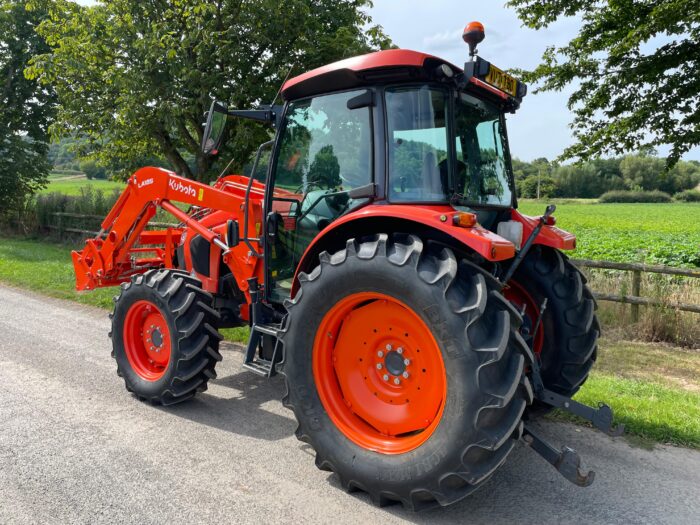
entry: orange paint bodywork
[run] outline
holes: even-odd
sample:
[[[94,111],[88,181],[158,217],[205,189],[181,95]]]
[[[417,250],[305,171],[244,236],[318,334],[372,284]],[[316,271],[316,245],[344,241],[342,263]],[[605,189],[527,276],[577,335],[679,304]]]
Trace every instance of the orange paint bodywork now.
[[[76,289],[81,291],[128,282],[133,275],[152,269],[181,267],[191,272],[202,281],[203,289],[218,294],[221,275],[221,261],[228,266],[239,289],[250,303],[248,279],[255,277],[263,284],[265,275],[262,250],[264,185],[253,180],[249,197],[247,234],[255,253],[243,241],[222,254],[227,220],[236,220],[243,237],[245,193],[249,178],[237,175],[224,176],[211,186],[180,177],[165,169],[148,167],[138,170],[129,180],[126,188],[103,222],[101,234],[86,241],[84,249],[72,253],[76,277]],[[420,205],[379,203],[365,206],[334,221],[317,236],[307,248],[302,258],[302,264],[312,255],[325,236],[348,223],[365,219],[399,219],[432,228],[448,235],[489,261],[502,261],[514,258],[515,248],[512,243],[478,224],[470,225],[459,211],[448,205]],[[575,249],[576,236],[552,226],[544,226],[535,243],[563,250]],[[209,241],[209,266],[207,274],[194,271],[189,242],[196,234]],[[147,231],[146,226],[159,207],[167,211],[180,221],[179,226],[156,231]],[[512,209],[511,218],[523,223],[523,238],[528,237],[539,218],[525,216]],[[285,199],[276,203],[288,213],[294,200],[302,200],[300,195],[281,189],[274,194]],[[183,212],[174,202],[193,205],[189,212]],[[248,305],[241,305],[241,318],[248,319]],[[175,262],[176,250],[181,246],[184,260]],[[296,293],[299,281],[295,277],[291,295]]]
[[[217,292],[219,282],[219,263],[222,250],[214,241],[224,241],[226,221],[230,219],[237,220],[241,227],[244,223],[244,200],[248,178],[235,175],[224,177],[211,186],[180,177],[170,171],[159,168],[147,167],[139,170],[130,178],[124,191],[103,222],[101,235],[87,241],[84,250],[72,252],[76,278],[76,289],[80,291],[119,284],[128,281],[132,275],[156,268],[172,268],[175,250],[191,236],[198,234],[208,240],[211,246],[209,276],[196,274],[202,281],[204,289],[210,292]],[[263,260],[253,255],[243,242],[225,253],[223,260],[230,268],[240,289],[249,300],[247,279],[254,277],[263,278]],[[249,218],[249,237],[257,237],[262,228],[262,210],[264,186],[255,180],[250,193]],[[145,231],[147,223],[155,214],[158,207],[165,209],[181,221],[181,226],[159,231]],[[172,202],[188,204],[195,207],[192,213],[185,213]],[[185,250],[185,268],[192,268],[189,251]],[[256,251],[261,251],[260,242],[254,241]]]
[[[553,226],[544,226],[541,230],[534,244],[539,244],[561,250],[574,250],[576,247],[576,237],[574,234]],[[511,220],[517,221],[523,223],[523,240],[529,236],[539,221],[539,217],[533,217],[524,215],[514,208],[511,213]]]

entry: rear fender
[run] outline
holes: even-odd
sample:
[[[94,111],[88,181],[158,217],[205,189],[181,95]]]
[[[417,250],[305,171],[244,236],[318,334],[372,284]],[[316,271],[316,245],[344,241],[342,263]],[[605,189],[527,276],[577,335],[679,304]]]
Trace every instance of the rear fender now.
[[[574,250],[576,247],[576,235],[553,226],[544,226],[535,240],[533,244],[539,244],[561,250]],[[523,242],[530,235],[537,224],[540,218],[523,215],[519,211],[514,209],[511,214],[511,219],[520,222],[523,226]]]
[[[296,271],[292,289],[292,297],[296,294],[298,287],[298,277],[301,272],[310,272],[318,263],[318,257],[321,252],[342,249],[347,239],[379,232],[388,233],[394,232],[419,233],[427,238],[444,241],[450,244],[464,247],[476,253],[485,259],[494,262],[513,258],[515,254],[515,246],[509,241],[478,225],[468,228],[456,226],[452,220],[457,211],[450,206],[382,205],[369,205],[342,217],[335,221],[319,234],[307,248],[302,257]]]

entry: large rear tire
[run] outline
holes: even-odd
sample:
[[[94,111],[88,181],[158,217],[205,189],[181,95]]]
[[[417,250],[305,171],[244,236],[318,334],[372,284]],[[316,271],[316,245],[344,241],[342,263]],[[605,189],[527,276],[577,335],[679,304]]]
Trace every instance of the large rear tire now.
[[[566,256],[554,249],[542,246],[534,246],[525,258],[515,274],[505,295],[520,312],[524,309],[523,337],[533,346],[534,353],[540,356],[542,378],[545,387],[565,396],[573,396],[586,380],[597,356],[597,341],[601,330],[595,312],[597,304],[586,284],[586,278],[571,264]],[[542,303],[546,297],[547,305],[537,332],[532,335]]]
[[[199,281],[185,272],[173,270],[153,270],[133,277],[131,281],[122,285],[120,294],[116,297],[110,335],[113,346],[112,356],[117,361],[117,374],[124,379],[126,389],[142,400],[167,405],[185,401],[206,388],[208,380],[216,377],[214,366],[221,358],[218,348],[221,337],[216,328],[220,315],[211,307],[212,297],[202,289]]]
[[[474,264],[457,260],[451,249],[429,247],[413,235],[380,235],[360,241],[349,240],[345,249],[331,255],[322,253],[319,265],[309,274],[300,274],[300,290],[288,306],[288,315],[282,338],[285,356],[282,368],[286,381],[285,405],[293,410],[299,423],[296,436],[316,449],[316,466],[337,473],[345,490],[365,490],[377,505],[396,501],[413,510],[456,502],[477,488],[503,463],[522,432],[522,414],[532,399],[532,390],[524,372],[532,356],[518,332],[521,318],[509,302],[497,291],[497,283]]]

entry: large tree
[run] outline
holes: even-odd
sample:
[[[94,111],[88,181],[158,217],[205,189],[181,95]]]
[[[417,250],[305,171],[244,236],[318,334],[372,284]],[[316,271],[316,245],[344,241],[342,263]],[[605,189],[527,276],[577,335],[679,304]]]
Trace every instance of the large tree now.
[[[53,115],[55,94],[50,86],[43,88],[36,82],[25,78],[24,71],[31,57],[48,51],[48,47],[34,31],[47,12],[39,6],[34,9],[27,9],[27,1],[0,0],[0,215],[14,211],[25,202],[26,197],[44,184],[50,167],[48,161],[47,129]]]
[[[53,130],[56,134],[73,133],[87,138],[89,151],[100,163],[130,168],[142,158],[155,153],[163,155],[180,175],[207,181],[212,175],[212,159],[198,152],[203,130],[202,118],[213,97],[230,102],[233,107],[244,108],[270,102],[290,67],[297,74],[308,68],[391,44],[380,28],[372,25],[366,11],[370,0],[107,0],[91,7],[82,7],[64,0],[53,1],[52,18],[40,27],[40,32],[52,46],[52,52],[37,56],[28,72],[48,84],[54,85],[60,97],[58,120]],[[266,132],[261,127],[238,121],[233,124],[227,154],[234,157],[234,166],[240,166]]]
[[[563,158],[587,159],[606,153],[619,154],[648,147],[670,145],[670,153],[666,162],[671,166],[688,150],[700,144],[700,105],[697,98],[700,88],[700,0],[509,0],[507,5],[513,7],[526,26],[537,29],[546,27],[563,17],[581,18],[581,28],[577,36],[563,47],[550,47],[545,51],[541,64],[527,75],[527,79],[538,83],[540,90],[559,90],[571,85],[574,90],[567,103],[574,114],[572,126],[577,142],[563,152]]]

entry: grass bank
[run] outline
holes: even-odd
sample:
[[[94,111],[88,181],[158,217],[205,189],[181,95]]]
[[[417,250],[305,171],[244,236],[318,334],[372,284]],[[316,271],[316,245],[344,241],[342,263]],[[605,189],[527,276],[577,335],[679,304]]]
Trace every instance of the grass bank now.
[[[55,192],[70,195],[79,195],[82,188],[90,187],[94,190],[99,190],[103,191],[105,195],[110,194],[115,190],[121,191],[124,187],[124,183],[107,180],[95,179],[90,180],[83,176],[54,176],[49,178],[49,184],[39,193],[51,193]]]
[[[643,445],[664,443],[700,449],[700,352],[661,345],[611,341],[603,338],[600,345],[597,363],[587,382],[575,397],[580,402],[593,406],[605,401],[614,410],[616,423],[624,423],[626,427],[626,436],[634,442]],[[574,416],[558,412],[550,417],[584,423]]]
[[[617,421],[625,423],[629,435],[646,442],[670,443],[700,449],[700,352],[665,346],[614,341],[603,339],[598,362],[588,381],[577,395],[577,399],[584,403],[594,405],[599,402],[606,402],[615,410]],[[85,293],[74,292],[74,279],[70,256],[71,247],[39,241],[0,237],[0,282],[27,289],[47,295],[104,308],[111,308],[114,289],[103,289]],[[248,333],[246,328],[223,331],[228,340],[244,342]],[[555,418],[564,418],[568,416],[554,414]]]
[[[74,275],[70,253],[73,248],[63,244],[57,244],[44,241],[13,238],[0,237],[0,282],[37,292],[49,296],[107,309],[113,308],[113,297],[116,293],[115,288],[105,288],[87,292],[76,292],[74,288],[75,284]],[[221,330],[228,340],[239,342],[247,341],[247,328]]]

